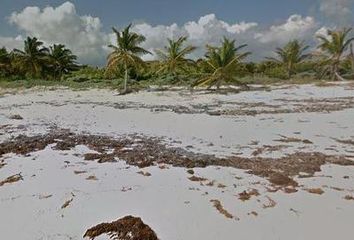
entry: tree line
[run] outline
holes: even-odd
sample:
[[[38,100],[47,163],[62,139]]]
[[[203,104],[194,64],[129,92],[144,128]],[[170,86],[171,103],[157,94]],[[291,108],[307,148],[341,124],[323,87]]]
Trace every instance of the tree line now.
[[[56,80],[60,79],[63,75],[79,69],[79,65],[76,63],[77,58],[70,49],[66,48],[64,44],[55,44],[46,48],[43,43],[36,38],[27,37],[27,38],[24,42],[24,50],[15,49],[9,53],[6,48],[0,48],[0,73],[5,76],[14,75],[22,77],[35,78],[47,78]]]
[[[237,45],[236,41],[224,37],[219,46],[206,45],[206,53],[203,59],[193,60],[187,56],[198,48],[186,44],[188,38],[184,36],[175,39],[168,39],[167,45],[162,49],[154,50],[159,60],[153,61],[144,61],[141,56],[152,53],[140,46],[146,40],[144,36],[131,31],[131,24],[121,31],[113,28],[117,42],[113,45],[109,45],[111,52],[108,56],[106,67],[94,71],[96,77],[110,79],[119,78],[123,79],[123,90],[127,91],[130,79],[143,80],[162,78],[170,84],[174,84],[185,81],[192,86],[220,87],[224,83],[246,86],[245,82],[239,80],[244,76],[268,76],[289,79],[300,72],[311,72],[314,77],[321,79],[342,80],[344,75],[352,76],[354,71],[354,56],[352,43],[354,39],[349,37],[351,29],[328,30],[327,35],[317,36],[319,42],[316,51],[310,51],[310,47],[302,41],[296,39],[289,42],[284,46],[274,49],[275,57],[269,57],[258,63],[244,61],[252,52],[245,51],[247,44]],[[42,79],[60,80],[76,71],[85,71],[86,66],[80,66],[77,62],[77,57],[64,44],[57,44],[47,47],[41,41],[34,37],[26,37],[23,50],[15,49],[9,52],[4,48],[0,48],[0,75],[4,77],[13,76]]]

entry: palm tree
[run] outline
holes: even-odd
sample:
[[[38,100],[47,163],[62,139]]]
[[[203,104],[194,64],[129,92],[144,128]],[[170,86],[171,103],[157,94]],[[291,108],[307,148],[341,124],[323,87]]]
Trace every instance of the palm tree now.
[[[236,47],[235,44],[235,40],[230,40],[224,37],[222,44],[220,47],[207,46],[206,61],[211,71],[207,75],[201,79],[196,81],[193,86],[207,86],[209,88],[215,85],[219,88],[222,82],[235,82],[241,85],[245,85],[235,79],[240,62],[250,54],[251,52],[239,53],[239,49],[240,50],[248,45],[246,44]]]
[[[45,64],[47,60],[48,50],[48,48],[43,47],[43,42],[40,41],[39,42],[37,38],[26,37],[28,38],[24,41],[25,46],[24,47],[24,51],[18,50],[19,49],[14,49],[16,63],[20,69],[31,75],[33,77],[39,77],[42,75],[42,71]]]
[[[174,79],[177,79],[179,70],[186,71],[184,67],[189,63],[190,63],[194,62],[191,60],[186,58],[186,55],[190,54],[192,52],[197,48],[193,46],[189,46],[183,47],[183,45],[187,39],[187,37],[183,36],[176,40],[170,39],[168,39],[168,46],[164,46],[164,50],[158,50],[160,49],[155,50],[156,53],[162,61],[162,66],[157,72],[157,73],[166,72],[170,73],[173,75]]]
[[[109,45],[109,47],[113,49],[113,52],[108,55],[107,71],[113,71],[117,69],[119,65],[123,65],[125,73],[124,82],[124,93],[128,92],[127,91],[128,73],[128,68],[131,67],[135,68],[144,64],[144,61],[139,56],[145,54],[150,54],[150,52],[146,50],[139,46],[143,42],[145,41],[145,37],[134,32],[130,32],[131,25],[130,23],[121,33],[114,28],[113,27],[113,31],[116,35],[117,45]]]
[[[309,57],[309,54],[304,54],[304,52],[310,47],[306,45],[305,46],[304,42],[300,42],[297,40],[293,40],[288,43],[282,48],[277,48],[275,52],[278,56],[278,58],[266,58],[269,60],[279,64],[283,66],[286,70],[289,79],[291,78],[292,74],[294,74],[297,65],[302,62],[307,58]]]
[[[324,59],[322,63],[326,66],[325,72],[329,72],[333,80],[341,79],[341,77],[338,72],[339,72],[339,68],[342,58],[343,54],[344,54],[348,47],[354,39],[353,37],[348,39],[349,32],[353,29],[349,28],[349,29],[344,28],[343,30],[339,30],[335,31],[328,30],[328,36],[318,36],[318,38],[321,42],[318,48],[322,51],[321,54]]]
[[[0,49],[0,74],[1,72],[6,74],[6,71],[7,73],[11,64],[11,59],[10,55],[6,49],[5,47],[1,48]]]
[[[77,58],[77,56],[73,54],[71,50],[66,48],[65,49],[65,45],[59,44],[60,45],[55,44],[52,46],[50,46],[49,55],[48,54],[49,69],[53,75],[55,79],[59,79],[63,76],[62,75],[78,69],[78,66],[76,62]]]
[[[354,51],[352,43],[350,45],[350,52],[343,60],[340,65],[340,67],[348,76],[348,74],[353,75],[354,73]]]

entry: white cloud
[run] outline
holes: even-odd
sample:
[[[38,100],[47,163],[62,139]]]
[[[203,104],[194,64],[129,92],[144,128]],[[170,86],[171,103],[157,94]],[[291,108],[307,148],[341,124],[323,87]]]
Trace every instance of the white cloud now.
[[[336,22],[336,24],[345,25],[349,23],[353,15],[351,8],[354,4],[354,0],[321,0],[320,3],[320,11],[323,13],[332,20]]]
[[[99,18],[95,18],[90,16],[81,16],[77,14],[74,4],[66,2],[55,8],[51,7],[47,7],[42,10],[37,7],[27,7],[20,12],[15,12],[10,16],[9,21],[19,29],[25,32],[26,35],[38,37],[47,44],[60,43],[65,44],[74,51],[73,52],[79,56],[81,62],[94,64],[102,61],[105,56],[105,52],[103,46],[107,44],[108,38],[106,34],[101,31],[102,26]]]
[[[276,42],[277,43],[283,44],[292,39],[297,38],[303,39],[307,37],[309,33],[312,34],[316,26],[315,21],[313,17],[303,17],[299,15],[292,15],[284,24],[272,26],[267,31],[256,34],[256,38],[262,43]]]
[[[303,17],[299,15],[290,16],[284,23],[266,28],[262,28],[256,23],[252,22],[228,23],[218,19],[213,13],[202,17],[197,21],[188,22],[181,26],[174,24],[170,26],[152,26],[146,23],[135,25],[133,30],[146,36],[148,40],[142,45],[146,48],[151,51],[157,48],[162,48],[166,43],[166,37],[173,38],[183,35],[188,36],[188,43],[198,47],[197,51],[192,54],[193,58],[203,57],[206,44],[214,45],[218,45],[224,36],[229,38],[236,39],[238,44],[248,43],[248,50],[253,52],[251,59],[258,60],[272,53],[273,49],[277,46],[284,44],[290,40],[297,38],[308,40],[313,40],[313,35],[316,31],[317,24],[313,17]],[[150,55],[148,59],[153,58]]]
[[[20,36],[14,37],[16,38],[10,37],[1,37],[0,35],[0,47],[6,46],[5,47],[9,50],[11,50],[15,48],[22,48],[23,44],[23,40],[22,36],[18,35]]]
[[[205,44],[215,45],[219,44],[223,36],[234,38],[258,26],[258,23],[248,23],[244,22],[232,24],[219,20],[214,14],[209,14],[204,16],[203,16],[197,21],[190,21],[181,26],[174,24],[167,26],[160,25],[154,26],[146,23],[138,24],[133,27],[133,31],[143,34],[147,39],[143,46],[147,49],[152,52],[156,49],[160,49],[164,47],[166,43],[166,38],[177,38],[182,35],[188,37],[188,44],[190,44],[198,47],[196,51],[190,56],[193,58],[198,58],[203,56],[205,52]],[[155,57],[150,55],[145,57],[145,59],[151,59]]]

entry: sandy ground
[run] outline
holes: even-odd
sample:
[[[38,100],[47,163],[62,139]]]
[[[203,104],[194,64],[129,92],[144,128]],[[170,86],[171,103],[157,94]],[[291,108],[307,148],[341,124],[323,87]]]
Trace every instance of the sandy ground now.
[[[353,223],[354,211],[354,167],[326,164],[313,177],[307,178],[294,177],[299,184],[294,193],[278,191],[264,178],[249,174],[244,170],[234,168],[211,166],[204,168],[194,168],[194,175],[208,180],[202,181],[190,181],[186,168],[179,168],[166,165],[156,165],[142,169],[128,165],[123,161],[101,164],[94,161],[85,161],[83,155],[94,151],[86,146],[78,145],[70,150],[58,151],[53,143],[42,150],[23,155],[7,154],[0,157],[0,181],[17,174],[21,176],[19,181],[3,184],[0,188],[0,227],[1,239],[81,239],[87,229],[99,223],[112,221],[127,215],[139,216],[153,229],[161,240],[204,239],[251,239],[255,240],[288,239],[351,239],[354,235]],[[130,134],[161,137],[167,146],[182,148],[195,153],[211,154],[221,157],[237,156],[278,158],[297,152],[319,152],[354,160],[354,89],[352,83],[342,83],[323,87],[308,85],[274,87],[266,91],[252,91],[235,94],[220,94],[200,92],[191,93],[187,91],[145,92],[121,96],[112,91],[105,90],[72,91],[67,89],[47,90],[29,90],[0,96],[0,143],[22,134],[32,136],[48,133],[54,128],[64,128],[78,134],[84,133],[108,136],[115,138]],[[240,193],[255,190],[259,192],[245,201],[238,198]],[[219,201],[223,211],[213,205]],[[12,119],[18,114],[23,119]],[[141,175],[139,171],[150,174]]]

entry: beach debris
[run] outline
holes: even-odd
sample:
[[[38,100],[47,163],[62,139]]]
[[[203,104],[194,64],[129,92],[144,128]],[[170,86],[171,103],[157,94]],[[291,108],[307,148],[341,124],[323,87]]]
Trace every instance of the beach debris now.
[[[280,151],[285,148],[289,148],[291,146],[287,145],[262,145],[264,146],[258,147],[252,152],[252,156],[257,156],[266,152],[267,153],[271,153],[276,151]]]
[[[188,169],[187,172],[189,174],[194,175],[194,170],[192,169]]]
[[[246,191],[246,190],[239,194],[238,193],[238,198],[243,201],[245,201],[250,200],[252,196],[259,196],[260,194],[258,190],[256,189],[252,189],[248,191]]]
[[[8,184],[20,181],[21,180],[23,180],[23,178],[21,174],[22,173],[19,173],[8,177],[5,179],[1,181],[0,182],[0,187],[6,184]]]
[[[347,195],[343,198],[346,200],[354,200],[354,196],[350,195]]]
[[[170,168],[168,166],[164,164],[161,164],[157,166],[159,167],[159,168],[163,170],[168,169]]]
[[[212,205],[218,210],[220,214],[224,215],[227,218],[232,219],[235,217],[231,214],[225,209],[224,208],[219,200],[211,200],[209,201],[214,204]]]
[[[211,181],[210,181],[204,185],[209,186],[211,187],[215,185],[216,181],[217,180],[213,180]]]
[[[54,195],[51,195],[53,194],[45,195],[42,194],[37,197],[41,200],[50,198]]]
[[[6,165],[6,162],[5,164],[2,160],[0,163],[0,169]]]
[[[294,186],[294,187],[298,186],[298,183],[289,177],[281,173],[275,172],[271,174],[270,175],[268,179],[269,181],[270,182],[275,185],[282,186]]]
[[[115,154],[108,154],[104,153],[100,154],[96,153],[87,153],[85,154],[84,155],[84,160],[89,161],[99,160],[98,161],[98,163],[112,162],[116,162],[114,155]]]
[[[87,153],[85,154],[84,155],[84,160],[91,161],[100,159],[100,154],[96,153]]]
[[[74,198],[72,198],[68,200],[61,206],[61,209],[65,209],[66,208],[73,202]]]
[[[219,188],[223,189],[227,187],[227,186],[221,183],[220,183],[216,186]]]
[[[201,177],[199,177],[194,175],[188,178],[190,181],[199,182],[203,182],[208,180],[208,179]]]
[[[76,171],[75,169],[74,174],[78,175],[87,173],[87,171],[81,170],[83,171],[77,170]]]
[[[91,175],[87,177],[86,180],[88,180],[97,181],[98,179],[95,175]]]
[[[312,194],[322,195],[324,192],[321,188],[309,188],[304,190]]]
[[[143,222],[141,218],[130,216],[126,216],[116,221],[109,223],[102,223],[95,226],[87,230],[83,237],[87,237],[92,240],[104,234],[109,235],[110,239],[129,240],[158,240],[156,233],[147,225]]]
[[[54,147],[53,148],[57,150],[66,151],[70,150],[75,147],[75,143],[63,141],[58,141]]]
[[[130,187],[122,187],[121,191],[124,192],[130,191],[133,189]]]
[[[288,194],[295,193],[299,191],[295,188],[291,187],[285,187],[284,189],[283,187],[283,192],[287,193]]]
[[[254,211],[249,212],[247,215],[250,215],[248,216],[252,215],[256,217],[258,216],[258,213]]]
[[[13,114],[15,115],[11,115],[9,118],[13,120],[23,120],[23,117],[22,116],[18,114]]]
[[[281,138],[282,139],[277,139],[273,141],[288,143],[300,143],[309,144],[313,144],[313,142],[307,139],[302,139],[294,137],[289,137],[282,135],[279,134],[279,135]]]
[[[336,191],[342,191],[346,190],[343,188],[335,187],[332,186],[332,187],[329,188]]]
[[[296,210],[292,208],[288,209],[292,212],[294,212],[298,217],[300,215],[300,211]]]
[[[203,154],[191,152],[181,148],[176,148],[166,145],[161,138],[155,137],[148,137],[134,134],[118,138],[96,135],[75,134],[67,130],[57,129],[53,129],[50,133],[42,135],[32,136],[26,136],[22,135],[0,143],[0,157],[5,154],[10,153],[25,155],[32,152],[42,150],[48,145],[60,142],[65,142],[65,148],[80,145],[85,145],[98,153],[91,155],[86,155],[85,159],[94,159],[100,163],[120,159],[130,165],[142,168],[151,166],[164,164],[176,167],[184,167],[188,169],[197,168],[204,168],[208,166],[214,166],[231,167],[246,170],[248,174],[252,174],[268,179],[272,184],[284,187],[292,186],[295,187],[299,184],[292,178],[301,174],[305,174],[309,177],[321,171],[321,166],[325,164],[335,164],[343,166],[354,166],[354,161],[344,156],[338,156],[328,155],[317,152],[298,152],[284,156],[280,158],[273,158],[253,157],[249,158],[238,156],[234,156],[219,158],[213,155]],[[192,181],[207,181],[203,178],[199,178],[193,175],[190,179]],[[132,150],[126,151],[127,147]]]
[[[151,176],[151,173],[142,171],[140,171],[136,173],[139,174],[143,176],[147,177]]]
[[[334,140],[338,142],[339,143],[350,145],[354,145],[354,140],[349,139],[341,140],[343,139],[331,138]]]
[[[268,201],[268,203],[264,204],[263,203],[263,207],[264,209],[268,208],[272,208],[275,207],[277,203],[271,198],[268,196],[266,196],[266,197]]]

